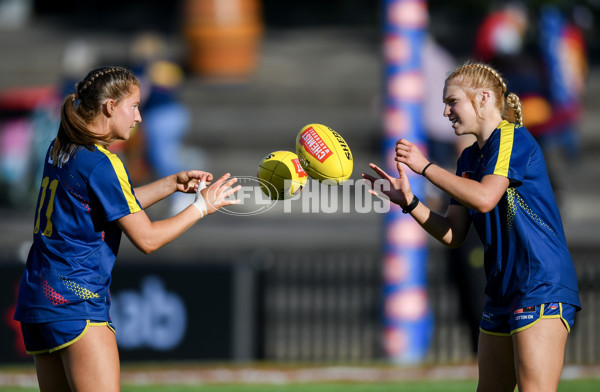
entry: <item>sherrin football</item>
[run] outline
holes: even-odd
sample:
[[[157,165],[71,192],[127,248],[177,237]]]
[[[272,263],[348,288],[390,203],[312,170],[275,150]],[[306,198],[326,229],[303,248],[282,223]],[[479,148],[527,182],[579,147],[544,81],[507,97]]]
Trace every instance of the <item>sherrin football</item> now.
[[[320,181],[328,180],[332,180],[340,184],[347,180],[352,175],[353,165],[353,158],[349,146],[340,134],[334,130],[322,124],[308,124],[299,131],[296,140],[296,152],[302,166],[309,176]]]
[[[275,151],[265,156],[258,166],[257,175],[259,179],[263,193],[273,200],[282,200],[293,196],[302,190],[307,180],[307,174],[302,167],[296,154],[289,151]]]

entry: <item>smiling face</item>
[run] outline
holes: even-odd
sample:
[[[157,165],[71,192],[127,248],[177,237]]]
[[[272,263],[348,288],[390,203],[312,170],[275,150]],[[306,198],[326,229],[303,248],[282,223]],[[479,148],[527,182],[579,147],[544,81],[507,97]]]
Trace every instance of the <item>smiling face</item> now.
[[[141,115],[139,111],[140,93],[139,87],[133,86],[130,94],[118,101],[108,101],[107,104],[111,113],[110,122],[110,132],[112,140],[128,140],[131,132],[136,125],[142,121]]]
[[[447,83],[444,89],[444,95],[443,99],[445,106],[443,115],[449,119],[452,123],[452,127],[457,135],[472,134],[477,135],[477,131],[479,124],[479,116],[475,109],[473,101],[464,88],[454,83]]]

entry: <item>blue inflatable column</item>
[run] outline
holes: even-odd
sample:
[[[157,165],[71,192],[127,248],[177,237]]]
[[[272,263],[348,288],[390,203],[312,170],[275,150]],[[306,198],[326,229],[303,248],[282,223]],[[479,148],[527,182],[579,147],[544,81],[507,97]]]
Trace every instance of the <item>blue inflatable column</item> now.
[[[384,296],[384,345],[388,357],[392,362],[400,364],[417,364],[422,362],[427,355],[433,328],[433,319],[429,305],[427,287],[427,234],[409,215],[403,214],[398,206],[393,205],[385,217],[384,272],[385,277]],[[384,0],[384,55],[385,59],[384,136],[383,154],[387,171],[394,175],[398,174],[394,160],[396,140],[405,138],[418,145],[422,152],[426,149],[423,125],[423,105],[425,84],[421,64],[422,48],[425,42],[428,19],[427,3],[423,0]],[[425,180],[408,169],[413,193],[423,199],[425,195]]]

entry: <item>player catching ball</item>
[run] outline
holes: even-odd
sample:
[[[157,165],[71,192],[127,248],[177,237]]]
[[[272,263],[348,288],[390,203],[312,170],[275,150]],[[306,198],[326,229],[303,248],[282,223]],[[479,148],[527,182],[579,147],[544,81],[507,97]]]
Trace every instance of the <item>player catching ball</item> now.
[[[122,162],[106,148],[114,141],[128,139],[133,128],[142,121],[138,106],[140,99],[139,82],[129,70],[119,67],[103,67],[91,71],[76,87],[76,92],[67,96],[62,104],[60,125],[56,139],[50,144],[44,166],[43,177],[35,214],[34,237],[20,285],[15,319],[20,321],[27,351],[33,353],[40,391],[120,391],[120,367],[115,332],[109,318],[111,272],[118,252],[122,231],[142,253],[150,253],[173,240],[202,218],[222,207],[240,202],[226,198],[239,190],[240,186],[232,187],[237,180],[226,174],[207,187],[213,179],[212,174],[196,170],[184,171],[134,189]],[[196,199],[190,206],[175,216],[165,220],[151,221],[143,210],[177,191],[196,194]]]
[[[463,151],[458,161],[456,175],[428,161],[414,143],[402,138],[396,144],[397,179],[373,164],[369,165],[383,180],[384,187],[377,186],[376,177],[362,174],[375,187],[371,192],[384,194],[408,213],[431,235],[448,247],[460,247],[473,223],[484,245],[487,299],[481,320],[478,353],[479,376],[478,391],[513,391],[518,384],[519,391],[556,391],[562,370],[567,336],[573,325],[575,312],[581,308],[576,273],[566,242],[559,211],[550,184],[542,151],[527,129],[523,127],[520,100],[514,93],[507,94],[506,84],[496,70],[485,64],[467,63],[447,77],[443,94],[444,114],[451,122],[456,135],[473,134],[477,141]],[[404,166],[425,178],[452,197],[445,216],[432,211],[413,194]]]

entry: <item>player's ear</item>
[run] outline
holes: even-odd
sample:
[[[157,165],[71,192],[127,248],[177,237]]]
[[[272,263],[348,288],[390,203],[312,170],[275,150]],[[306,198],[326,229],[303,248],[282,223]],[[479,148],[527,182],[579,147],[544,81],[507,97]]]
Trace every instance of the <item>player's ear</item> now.
[[[493,95],[491,91],[489,90],[482,90],[479,97],[480,101],[480,107],[482,107],[492,100]]]
[[[116,103],[114,99],[108,99],[103,105],[103,112],[107,117],[111,117],[114,113],[115,109],[115,105]]]

